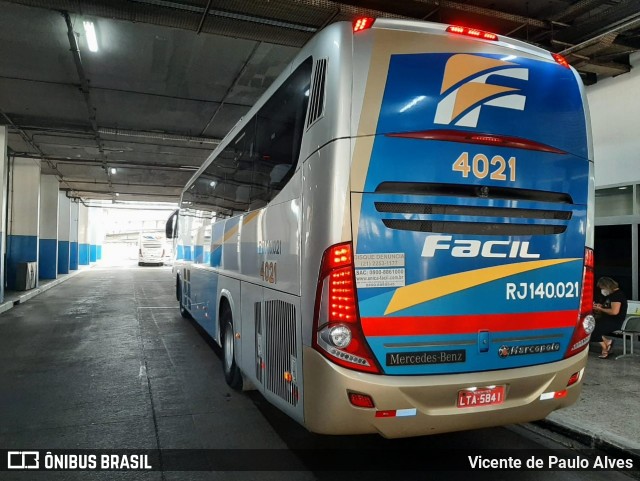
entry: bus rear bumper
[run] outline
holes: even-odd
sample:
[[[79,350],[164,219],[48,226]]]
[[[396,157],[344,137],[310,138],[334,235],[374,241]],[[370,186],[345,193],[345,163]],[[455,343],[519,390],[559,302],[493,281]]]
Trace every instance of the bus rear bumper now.
[[[588,349],[571,358],[552,363],[498,371],[426,376],[382,376],[352,371],[333,364],[312,348],[304,346],[304,373],[305,425],[310,431],[325,434],[353,434],[376,433],[389,438],[416,436],[526,422],[542,419],[553,411],[573,404],[579,398]],[[503,404],[477,407],[457,407],[458,391],[471,387],[483,388],[488,386],[505,386],[505,396]],[[348,391],[370,395],[376,408],[357,408],[349,402]],[[580,372],[580,380],[567,388],[570,377],[576,372]]]

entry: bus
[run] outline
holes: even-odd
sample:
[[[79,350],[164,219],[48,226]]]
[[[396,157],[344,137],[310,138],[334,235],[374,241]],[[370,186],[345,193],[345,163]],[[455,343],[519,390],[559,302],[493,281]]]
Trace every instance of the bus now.
[[[165,251],[164,240],[161,233],[155,234],[156,233],[141,232],[138,241],[138,265],[143,266],[149,264],[163,265],[165,257]]]
[[[183,316],[193,318],[220,346],[225,380],[234,389],[253,389],[312,432],[328,434],[378,433],[390,439],[534,421],[579,399],[592,329],[594,192],[592,149],[587,105],[579,75],[561,56],[519,41],[476,29],[425,22],[391,19],[360,19],[328,25],[305,45],[277,80],[228,134],[183,189],[179,209],[167,221],[167,237],[174,239],[176,296]]]

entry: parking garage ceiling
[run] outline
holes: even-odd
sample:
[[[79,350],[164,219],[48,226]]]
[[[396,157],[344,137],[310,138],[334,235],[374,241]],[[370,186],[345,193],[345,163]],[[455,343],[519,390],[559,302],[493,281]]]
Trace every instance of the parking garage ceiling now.
[[[309,38],[326,25],[360,16],[409,18],[466,25],[521,39],[565,55],[587,83],[629,72],[629,54],[640,49],[640,0],[521,1],[511,0],[406,0],[402,1],[370,0],[335,1],[325,0],[36,0],[0,1],[0,123],[8,126],[10,155],[43,159],[42,172],[56,175],[70,196],[118,201],[176,201],[183,186],[227,132],[255,102]],[[83,22],[92,21],[97,35],[98,51],[90,52]]]

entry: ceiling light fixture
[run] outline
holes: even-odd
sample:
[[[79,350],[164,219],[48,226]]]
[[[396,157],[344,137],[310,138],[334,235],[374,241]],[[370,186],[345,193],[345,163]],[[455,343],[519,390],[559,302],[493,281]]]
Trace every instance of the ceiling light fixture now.
[[[117,169],[112,167],[110,170],[110,172],[113,176],[114,175],[117,173]]]
[[[92,52],[98,52],[98,45],[97,38],[95,30],[94,23],[90,21],[84,21],[83,23],[86,35],[86,38],[89,50]]]

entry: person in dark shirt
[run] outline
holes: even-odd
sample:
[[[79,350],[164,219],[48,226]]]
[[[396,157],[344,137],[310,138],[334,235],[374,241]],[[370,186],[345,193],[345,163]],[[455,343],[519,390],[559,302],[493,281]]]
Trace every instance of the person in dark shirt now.
[[[596,316],[596,325],[591,337],[596,340],[602,340],[598,343],[602,346],[602,352],[599,358],[605,359],[609,356],[614,340],[606,336],[617,330],[621,329],[622,324],[626,316],[628,304],[627,299],[624,293],[619,287],[618,283],[612,279],[607,277],[601,277],[597,283],[597,287],[600,288],[604,300],[602,304],[594,304],[593,310]]]

